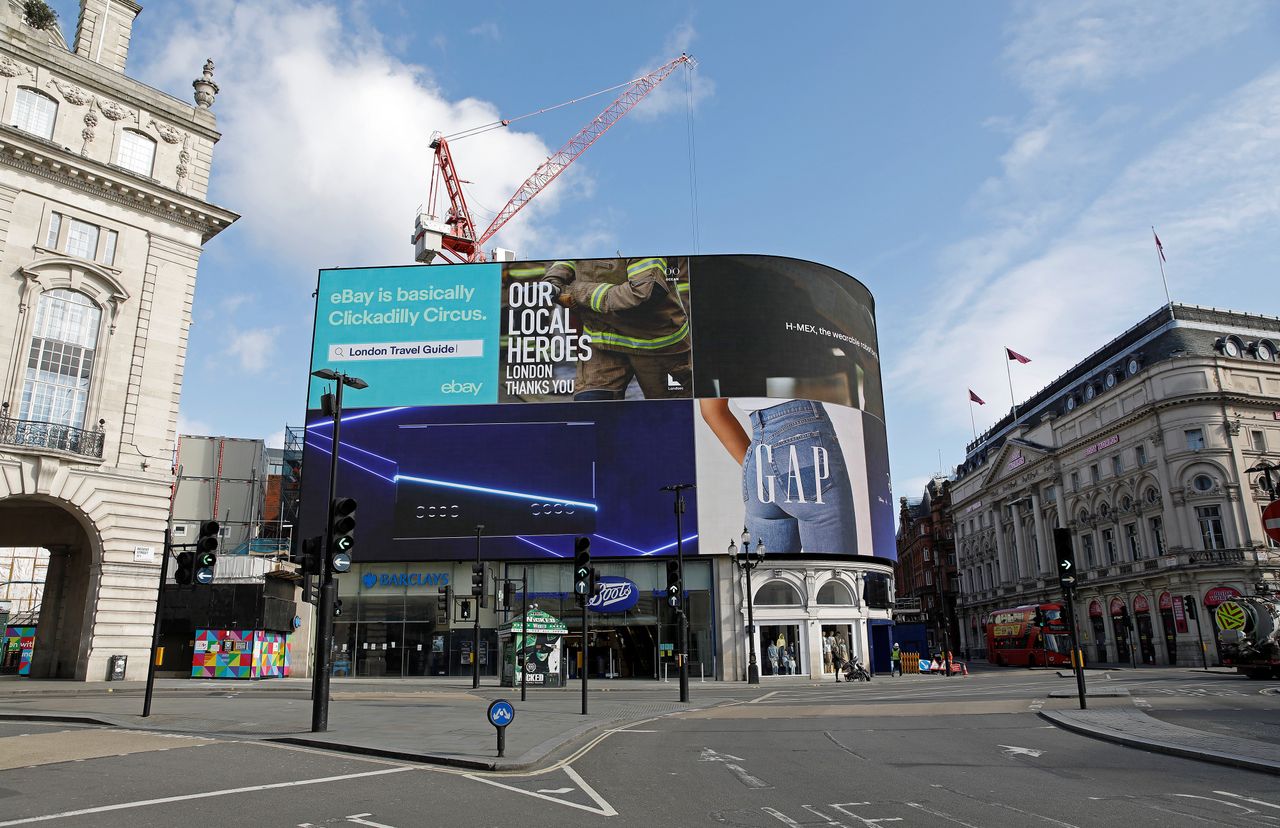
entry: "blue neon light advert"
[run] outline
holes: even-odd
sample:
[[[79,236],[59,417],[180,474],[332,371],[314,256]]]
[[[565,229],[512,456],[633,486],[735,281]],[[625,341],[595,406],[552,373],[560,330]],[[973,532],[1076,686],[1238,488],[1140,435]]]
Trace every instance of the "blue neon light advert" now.
[[[419,266],[326,270],[320,271],[312,370],[327,368],[360,377],[370,385],[349,403],[364,406],[483,404],[497,402],[501,281],[501,266],[480,264],[461,267]],[[323,382],[311,382],[308,407],[315,408],[325,390]]]

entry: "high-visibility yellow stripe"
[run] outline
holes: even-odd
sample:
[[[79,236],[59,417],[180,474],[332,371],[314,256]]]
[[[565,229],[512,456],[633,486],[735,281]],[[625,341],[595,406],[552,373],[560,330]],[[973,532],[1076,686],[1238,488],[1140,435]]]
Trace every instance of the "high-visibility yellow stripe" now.
[[[552,267],[564,267],[568,269],[576,274],[576,267],[573,261],[557,261],[553,263]]]
[[[677,331],[667,336],[650,339],[630,337],[611,332],[597,331],[584,327],[584,332],[590,335],[593,343],[617,345],[646,350],[655,350],[675,344],[686,338],[688,334],[688,325],[687,320]]]
[[[544,275],[546,271],[546,267],[534,267],[532,268],[509,269],[506,274],[513,278],[520,279],[529,278]]]
[[[665,273],[667,266],[666,258],[647,258],[628,266],[627,272],[629,278],[651,268],[657,267]]]

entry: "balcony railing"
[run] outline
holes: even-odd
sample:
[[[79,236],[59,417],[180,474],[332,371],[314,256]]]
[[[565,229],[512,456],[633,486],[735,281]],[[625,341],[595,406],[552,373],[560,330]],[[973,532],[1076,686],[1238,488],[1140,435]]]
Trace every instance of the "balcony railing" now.
[[[104,433],[101,429],[92,431],[56,423],[11,418],[7,414],[0,414],[0,445],[53,450],[102,459],[104,444]]]

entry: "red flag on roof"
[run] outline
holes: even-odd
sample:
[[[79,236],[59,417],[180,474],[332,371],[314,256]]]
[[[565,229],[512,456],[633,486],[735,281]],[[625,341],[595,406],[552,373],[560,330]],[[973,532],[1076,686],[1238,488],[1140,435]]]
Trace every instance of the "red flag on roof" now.
[[[1153,228],[1153,235],[1160,259],[1162,262],[1166,262],[1167,260],[1163,251],[1162,243]]]
[[[1012,361],[1015,360],[1022,364],[1030,363],[1031,359],[1014,351],[1006,346],[1007,358]]]
[[[980,405],[985,405],[985,401],[981,398],[971,389],[969,389],[969,397],[970,401],[978,403]]]

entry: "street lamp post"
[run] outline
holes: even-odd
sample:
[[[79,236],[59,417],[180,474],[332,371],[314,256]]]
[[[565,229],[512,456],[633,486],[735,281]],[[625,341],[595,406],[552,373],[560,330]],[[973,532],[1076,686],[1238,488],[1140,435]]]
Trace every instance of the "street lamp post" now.
[[[333,503],[336,497],[337,471],[339,462],[340,430],[344,386],[359,390],[369,387],[362,379],[329,369],[321,369],[311,373],[313,377],[335,383],[331,453],[331,463],[328,490],[327,518],[324,553],[320,562],[320,575],[321,583],[317,611],[319,616],[316,626],[316,651],[314,659],[312,732],[326,732],[327,728],[331,671],[330,665],[333,633],[333,619],[336,596],[336,589],[331,562],[333,551]]]
[[[745,573],[746,579],[747,613],[747,637],[749,652],[747,679],[748,684],[760,684],[760,679],[755,640],[755,628],[753,616],[753,601],[751,573],[763,560],[765,553],[765,548],[762,540],[758,540],[755,549],[751,549],[749,532],[744,528],[741,538],[742,545],[739,551],[732,538],[727,551],[737,567]]]

